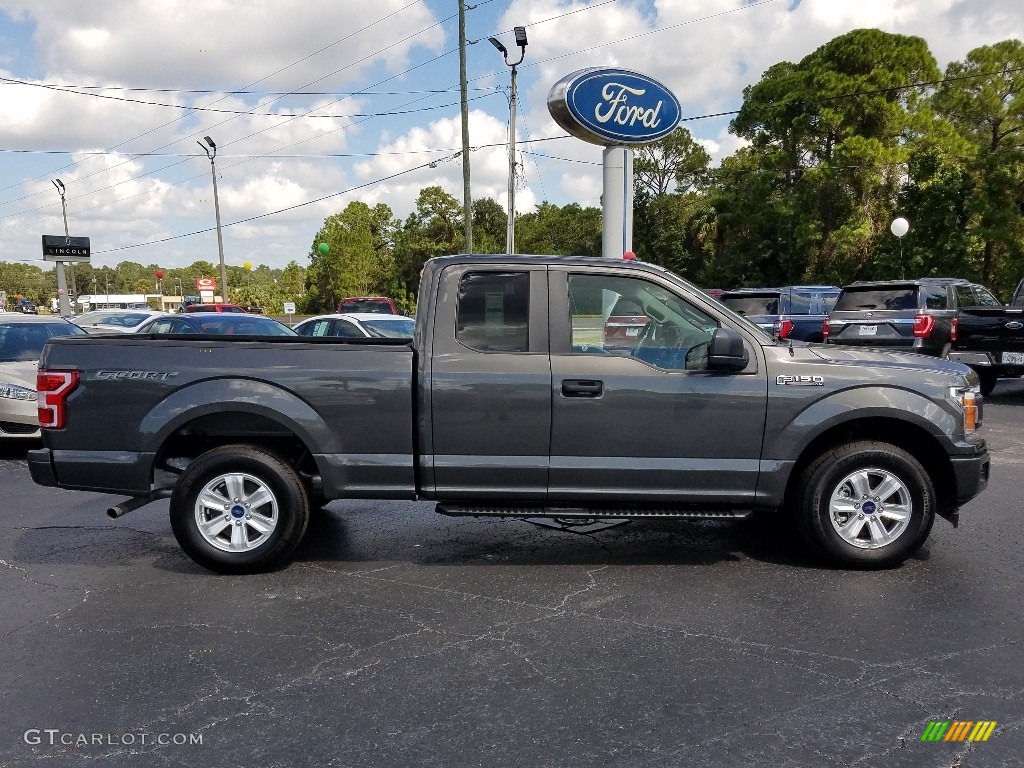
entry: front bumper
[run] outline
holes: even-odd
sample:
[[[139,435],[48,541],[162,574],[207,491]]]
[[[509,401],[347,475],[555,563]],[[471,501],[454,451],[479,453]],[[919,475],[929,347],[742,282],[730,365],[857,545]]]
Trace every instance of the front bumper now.
[[[953,470],[956,488],[956,500],[957,506],[963,505],[981,493],[987,485],[989,477],[990,463],[990,456],[986,449],[974,456],[950,456]]]

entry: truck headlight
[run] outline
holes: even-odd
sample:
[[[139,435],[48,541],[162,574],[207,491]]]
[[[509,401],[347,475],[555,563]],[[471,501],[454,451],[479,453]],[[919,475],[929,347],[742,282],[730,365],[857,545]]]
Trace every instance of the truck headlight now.
[[[971,434],[982,426],[982,399],[979,386],[958,386],[949,388],[948,395],[949,399],[958,405],[963,413],[963,422],[965,434]]]

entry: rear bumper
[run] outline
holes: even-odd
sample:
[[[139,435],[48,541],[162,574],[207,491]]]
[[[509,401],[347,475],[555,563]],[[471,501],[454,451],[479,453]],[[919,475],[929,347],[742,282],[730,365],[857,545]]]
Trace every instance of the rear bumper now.
[[[42,486],[107,493],[121,493],[134,496],[148,494],[151,490],[151,468],[155,458],[153,454],[121,451],[70,451],[44,448],[28,452],[28,465],[33,481]]]
[[[47,449],[30,450],[27,455],[27,461],[30,474],[34,482],[39,485],[49,487],[57,487],[58,485],[51,459],[51,451]]]
[[[954,351],[948,352],[948,359],[957,362],[979,369],[992,371],[998,376],[1018,376],[1024,373],[1024,365],[1008,364],[1001,364],[1002,354],[997,352]]]

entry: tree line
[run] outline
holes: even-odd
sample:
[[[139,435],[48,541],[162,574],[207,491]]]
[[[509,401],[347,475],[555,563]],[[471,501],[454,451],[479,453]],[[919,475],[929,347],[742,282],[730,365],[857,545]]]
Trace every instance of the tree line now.
[[[963,277],[982,282],[1005,297],[1024,275],[1024,44],[1016,38],[976,49],[941,72],[924,39],[863,28],[837,37],[799,61],[776,63],[744,91],[742,105],[729,128],[744,144],[717,167],[685,128],[634,153],[634,250],[639,258],[663,265],[703,287],[730,287],[939,276]],[[413,212],[402,221],[387,205],[356,202],[326,218],[307,249],[308,268],[293,260],[285,269],[230,267],[231,300],[280,312],[284,301],[295,301],[303,314],[330,311],[344,295],[388,295],[409,313],[414,310],[420,270],[429,257],[464,251],[461,202],[438,186],[420,191]],[[600,256],[602,222],[599,208],[546,203],[516,217],[516,250],[522,253]],[[75,287],[82,294],[109,280],[112,293],[153,286],[155,267],[126,262],[114,268],[76,268]],[[472,203],[475,252],[504,252],[507,214],[498,202],[485,197]],[[0,288],[44,299],[55,294],[55,278],[31,266],[0,264]],[[177,277],[188,287],[197,276],[218,274],[211,263],[199,261],[185,269],[165,269],[164,288]],[[898,239],[889,229],[896,216],[910,221],[910,232]]]

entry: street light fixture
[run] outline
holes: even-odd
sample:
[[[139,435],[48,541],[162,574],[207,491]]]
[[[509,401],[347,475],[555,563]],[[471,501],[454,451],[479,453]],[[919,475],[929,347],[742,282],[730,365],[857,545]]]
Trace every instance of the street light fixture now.
[[[515,251],[514,220],[515,212],[515,140],[517,67],[523,60],[525,56],[525,48],[528,43],[525,27],[517,25],[514,29],[516,43],[520,48],[520,58],[514,62],[510,62],[508,51],[496,37],[488,37],[489,41],[502,55],[506,64],[511,67],[511,84],[509,102],[510,113],[509,130],[509,170],[507,195],[508,199],[508,213],[506,247],[508,253],[512,255]]]
[[[213,185],[218,246],[221,283],[221,296],[224,303],[228,302],[228,290],[223,245],[217,181],[215,166],[215,159],[217,147],[211,137],[205,135],[204,139],[209,148],[202,143],[197,141],[210,160]]]

